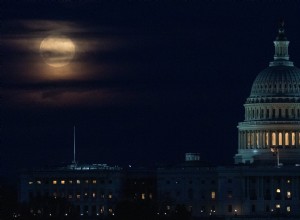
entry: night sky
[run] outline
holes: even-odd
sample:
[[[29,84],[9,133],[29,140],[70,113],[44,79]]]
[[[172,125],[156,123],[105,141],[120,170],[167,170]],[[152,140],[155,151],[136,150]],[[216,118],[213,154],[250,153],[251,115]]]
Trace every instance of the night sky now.
[[[245,119],[243,105],[250,92],[252,83],[259,72],[268,66],[274,55],[273,41],[277,34],[278,21],[284,17],[286,34],[290,42],[290,57],[296,66],[300,67],[300,1],[253,0],[237,1],[181,0],[169,1],[133,0],[71,1],[67,4],[62,1],[11,1],[4,1],[1,29],[1,142],[0,168],[1,175],[9,178],[15,176],[20,169],[67,164],[73,160],[73,126],[76,125],[77,162],[82,163],[105,163],[123,166],[131,165],[152,167],[158,164],[178,163],[184,160],[184,152],[200,152],[201,159],[217,165],[233,163],[233,157],[237,150],[237,123]],[[55,35],[65,36],[75,44],[75,55],[69,64],[62,67],[53,67],[48,65],[40,52],[40,45],[43,39]]]

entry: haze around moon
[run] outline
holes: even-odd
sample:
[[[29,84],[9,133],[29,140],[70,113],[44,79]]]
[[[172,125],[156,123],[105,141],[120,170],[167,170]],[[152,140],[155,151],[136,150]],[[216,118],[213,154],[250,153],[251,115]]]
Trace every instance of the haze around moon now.
[[[64,36],[60,35],[56,35],[54,36],[50,36],[46,38],[41,42],[40,47],[40,53],[44,60],[49,66],[56,67],[62,67],[69,64],[70,62],[73,58],[75,54],[75,45],[72,41],[72,40]]]

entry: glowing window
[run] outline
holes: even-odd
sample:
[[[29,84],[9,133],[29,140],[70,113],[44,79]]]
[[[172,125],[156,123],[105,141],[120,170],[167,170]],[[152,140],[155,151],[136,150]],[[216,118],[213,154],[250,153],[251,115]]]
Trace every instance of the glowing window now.
[[[250,146],[251,144],[251,142],[250,133],[247,133],[247,146]]]
[[[256,136],[256,146],[259,146],[259,133],[257,131]]]
[[[72,184],[74,182],[71,180],[69,180],[69,184]]]
[[[142,193],[141,195],[141,199],[144,200],[145,198],[145,193]]]
[[[280,193],[281,191],[278,187],[276,190],[276,193]]]
[[[111,213],[113,212],[112,208],[109,208],[108,212],[109,210],[109,213]]]
[[[278,210],[280,208],[280,204],[276,204],[275,208],[276,207]]]
[[[54,179],[52,183],[55,185],[57,184],[57,181],[55,180]]]
[[[275,146],[276,144],[276,133],[274,132],[272,132],[272,145]]]
[[[292,135],[292,141],[291,139],[292,143],[293,147],[295,144],[295,133],[293,131],[291,135]]]
[[[94,198],[96,197],[96,193],[94,191],[92,194],[93,199]]]
[[[282,134],[281,131],[278,135],[278,145],[282,145]]]
[[[170,210],[171,208],[170,204],[169,206],[168,204],[166,207],[167,210]]]
[[[73,196],[71,194],[67,197],[70,199],[72,199]]]
[[[80,184],[80,180],[76,180],[76,183],[79,184]]]
[[[289,145],[289,133],[285,133],[285,145]]]
[[[61,184],[65,184],[65,180],[61,180]]]
[[[89,182],[89,180],[85,180],[85,183],[88,184]]]
[[[251,143],[249,144],[254,145],[254,133],[251,133]]]
[[[287,191],[287,198],[291,198],[291,192],[289,191]]]
[[[104,207],[103,205],[100,209],[100,213],[102,213],[103,215],[104,211]]]
[[[287,183],[291,183],[291,180],[289,179],[287,179]]]
[[[92,183],[95,184],[98,182],[95,180],[93,180]]]
[[[215,191],[212,191],[211,194],[211,199],[215,199],[216,195]]]
[[[268,147],[269,143],[269,135],[268,131],[265,135],[266,144]]]
[[[112,194],[111,192],[108,196],[109,199],[112,199]]]
[[[41,181],[39,180],[38,179],[37,184],[41,184]]]
[[[289,206],[286,207],[287,212],[291,212],[291,207]]]
[[[153,198],[152,193],[149,194],[149,195],[150,200],[151,199]]]
[[[82,195],[78,194],[76,196],[77,199],[80,199],[80,196]]]
[[[34,183],[31,181],[29,181],[28,184],[31,185]]]

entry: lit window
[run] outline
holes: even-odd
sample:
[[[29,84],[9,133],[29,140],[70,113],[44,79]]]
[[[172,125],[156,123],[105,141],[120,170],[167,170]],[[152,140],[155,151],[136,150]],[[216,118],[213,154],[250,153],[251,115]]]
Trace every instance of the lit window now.
[[[291,183],[291,180],[289,179],[287,179],[287,183]]]
[[[276,193],[280,193],[281,192],[279,188],[277,188],[276,191]]]
[[[95,184],[98,182],[95,180],[93,180],[92,183]]]
[[[112,195],[111,192],[108,196],[109,199],[112,199]]]
[[[149,195],[150,200],[151,199],[153,198],[152,193],[149,194]]]
[[[272,145],[275,146],[276,144],[276,133],[274,132],[272,132]]]
[[[291,207],[289,206],[286,207],[287,212],[291,212]]]
[[[89,182],[89,180],[85,180],[85,183],[88,184]]]
[[[80,180],[76,180],[76,183],[79,184],[80,184]]]
[[[294,147],[295,143],[295,134],[296,133],[292,132],[292,144]]]
[[[74,182],[71,180],[69,180],[69,184],[72,184]]]
[[[281,131],[278,135],[278,145],[282,145],[282,134]]]
[[[145,198],[145,193],[142,193],[141,195],[141,199],[144,200]]]
[[[67,197],[70,199],[72,199],[73,196],[71,194]]]
[[[166,208],[168,210],[172,209],[171,208],[170,205],[167,205]]]
[[[53,180],[53,184],[56,185],[57,183],[57,181],[55,180]]]
[[[275,208],[276,207],[278,209],[280,209],[280,204],[276,204]]]
[[[215,191],[212,191],[211,194],[211,199],[215,199],[216,195]]]
[[[94,198],[96,197],[96,193],[94,191],[92,194],[93,199]]]
[[[291,192],[289,191],[287,191],[287,198],[291,198]]]
[[[80,194],[77,194],[76,197],[78,199],[80,199]]]
[[[109,213],[111,213],[113,212],[112,208],[109,208],[108,212],[109,210]]]
[[[41,181],[39,180],[38,179],[37,184],[41,184]]]
[[[289,133],[285,133],[285,145],[289,145]]]
[[[268,147],[269,143],[269,134],[267,132],[265,135],[266,144]]]
[[[61,180],[61,184],[65,184],[65,180]]]
[[[34,183],[31,181],[29,181],[28,184],[31,185]]]

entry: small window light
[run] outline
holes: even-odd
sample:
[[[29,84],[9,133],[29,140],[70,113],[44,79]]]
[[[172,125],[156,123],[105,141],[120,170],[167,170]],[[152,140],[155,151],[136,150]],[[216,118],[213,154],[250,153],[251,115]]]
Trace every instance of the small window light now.
[[[276,204],[276,208],[279,209],[280,209],[280,204]]]
[[[145,193],[142,193],[141,195],[141,199],[144,200],[146,198]]]
[[[41,184],[41,181],[39,180],[38,179],[37,184]]]
[[[98,182],[95,180],[93,180],[92,183],[95,184]]]
[[[112,199],[112,195],[111,192],[108,196],[109,199]]]
[[[89,182],[89,180],[85,180],[85,183],[88,184]]]
[[[53,180],[53,185],[56,185],[57,183],[57,181],[55,180]]]
[[[80,184],[80,180],[76,180],[76,183],[79,184]]]
[[[291,198],[291,192],[289,191],[287,191],[287,198]]]
[[[31,185],[34,183],[31,181],[29,181],[28,184]]]
[[[212,191],[211,194],[211,199],[215,199],[216,198],[216,194],[215,191]]]
[[[280,193],[281,191],[278,187],[276,190],[276,193]]]
[[[291,212],[291,207],[289,206],[286,207],[287,212]]]
[[[74,182],[71,180],[69,180],[69,184],[72,184]]]
[[[65,184],[65,180],[61,180],[61,184]]]

